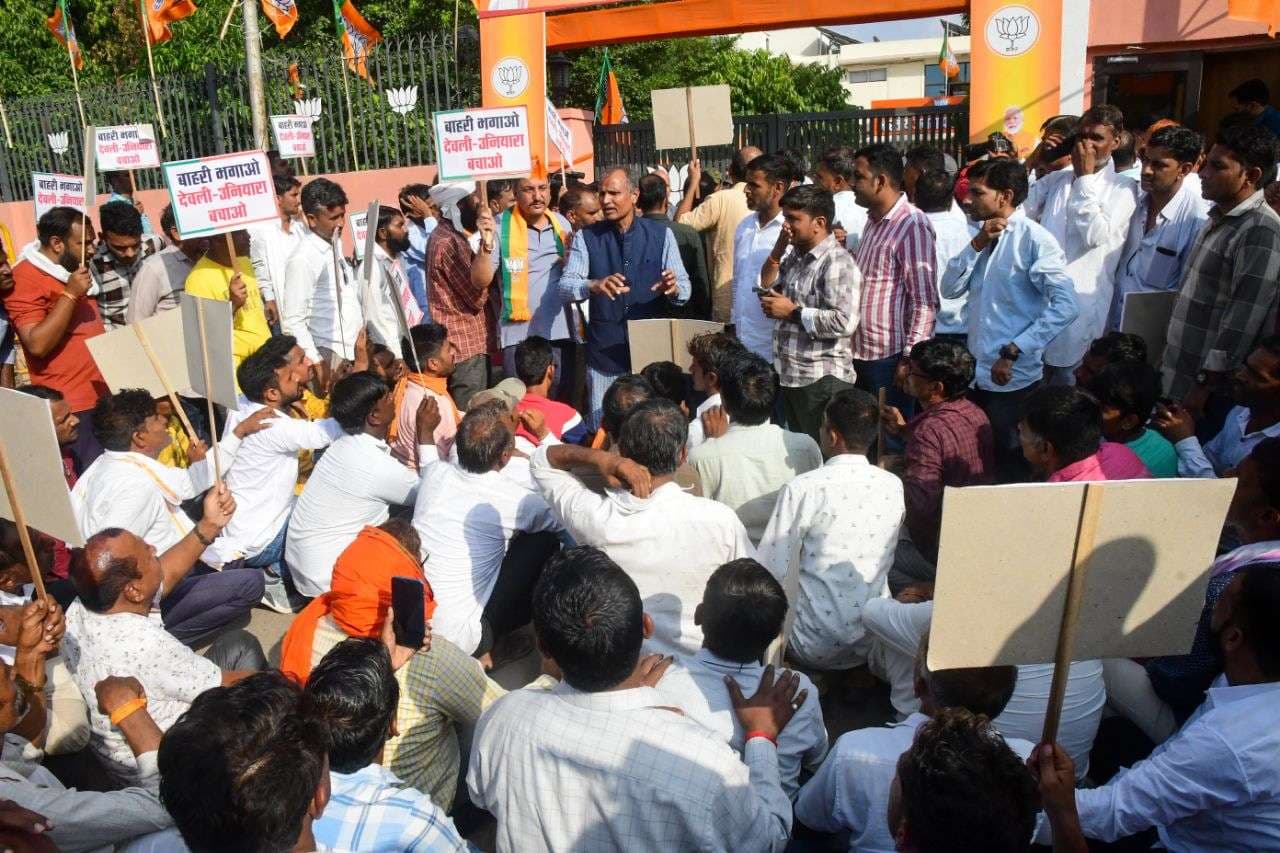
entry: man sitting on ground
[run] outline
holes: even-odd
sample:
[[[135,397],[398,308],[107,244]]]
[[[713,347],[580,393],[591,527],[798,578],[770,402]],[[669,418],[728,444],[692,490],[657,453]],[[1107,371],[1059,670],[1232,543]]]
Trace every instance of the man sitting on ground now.
[[[515,347],[514,357],[515,375],[525,386],[526,392],[516,407],[516,411],[536,410],[542,414],[545,426],[557,440],[570,444],[582,444],[589,432],[579,413],[567,404],[551,399],[549,395],[556,382],[557,371],[553,346],[546,338],[531,335]],[[529,451],[539,443],[539,438],[522,426],[517,432],[517,442],[521,439],[527,442]],[[572,376],[565,380],[572,382]]]
[[[1076,384],[1086,388],[1097,375],[1110,364],[1123,363],[1148,363],[1148,350],[1145,340],[1134,334],[1111,331],[1092,342],[1081,364],[1075,371]]]
[[[658,682],[657,690],[673,705],[733,746],[740,754],[744,751],[746,734],[737,719],[725,680],[730,675],[746,693],[757,690],[765,668],[763,662],[768,647],[781,633],[789,604],[781,584],[758,561],[742,558],[719,567],[708,580],[702,602],[696,608],[693,621],[703,629],[703,646],[694,657],[681,657]],[[808,678],[798,673],[799,685],[807,697],[789,724],[778,736],[778,762],[782,789],[793,799],[797,793],[802,769],[810,774],[817,770],[827,752],[828,739],[817,692]]]
[[[1106,441],[1124,444],[1138,456],[1154,477],[1178,477],[1178,456],[1172,444],[1155,430],[1146,426],[1151,417],[1160,393],[1160,379],[1158,371],[1146,362],[1110,364],[1085,387],[1097,400],[1101,408],[1103,435]]]
[[[721,332],[707,332],[690,339],[687,347],[691,358],[690,375],[694,391],[706,394],[706,398],[697,408],[689,428],[688,450],[692,451],[706,440],[704,416],[713,409],[719,409],[718,415],[723,415],[721,392],[721,377],[727,373],[732,363],[732,356],[746,352],[740,341],[728,334]],[[727,429],[727,416],[723,416],[724,425]]]
[[[1028,396],[1023,417],[1018,426],[1019,437],[1024,454],[1034,473],[1050,482],[1069,482],[1150,478],[1150,473],[1139,457],[1125,445],[1102,440],[1102,410],[1095,399],[1075,386],[1046,386]]]
[[[448,390],[447,383],[454,370],[457,350],[443,325],[426,323],[410,328],[410,339],[417,370],[412,369],[396,381],[393,392],[395,417],[388,430],[387,440],[395,457],[414,471],[425,461],[419,458],[417,452],[420,439],[416,429],[416,412],[425,398],[433,398],[441,418],[430,438],[422,436],[421,445],[434,445],[436,458],[447,459],[461,415]]]
[[[532,838],[553,849],[603,849],[621,846],[645,850],[783,850],[791,828],[791,805],[779,784],[776,741],[806,697],[792,674],[764,670],[757,693],[748,701],[733,678],[726,676],[734,708],[747,738],[744,762],[721,738],[665,706],[667,700],[650,685],[662,668],[641,657],[641,643],[653,627],[635,583],[603,551],[582,546],[561,552],[548,566],[534,591],[534,627],[547,669],[563,675],[563,682],[551,689],[525,688],[496,701],[477,727],[467,779],[473,802],[497,817],[497,849],[503,853],[524,850]]]

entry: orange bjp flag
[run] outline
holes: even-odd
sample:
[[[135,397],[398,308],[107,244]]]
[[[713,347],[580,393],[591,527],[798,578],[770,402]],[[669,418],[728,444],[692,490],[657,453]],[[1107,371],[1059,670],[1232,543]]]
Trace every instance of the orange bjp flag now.
[[[158,44],[169,40],[173,36],[169,25],[195,13],[198,9],[191,0],[142,0],[146,14],[148,34],[151,44]]]
[[[66,0],[59,0],[52,14],[46,21],[46,26],[58,42],[68,49],[76,70],[84,68],[84,63],[73,24],[66,6]]]
[[[378,30],[368,23],[350,0],[334,0],[335,21],[342,44],[344,57],[350,70],[366,80],[370,80],[366,64],[367,57],[371,48],[382,41],[382,37]]]
[[[296,0],[262,0],[262,10],[273,24],[280,39],[284,39],[298,20],[298,10]]]

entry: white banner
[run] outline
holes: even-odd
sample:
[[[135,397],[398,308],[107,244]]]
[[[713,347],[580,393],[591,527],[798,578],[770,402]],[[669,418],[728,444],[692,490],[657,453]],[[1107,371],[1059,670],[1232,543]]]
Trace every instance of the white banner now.
[[[311,117],[295,115],[271,115],[270,120],[277,149],[283,158],[312,157],[316,155],[315,141]]]
[[[52,173],[32,173],[34,207],[37,223],[45,212],[55,207],[61,206],[70,207],[83,212],[85,208],[84,176],[67,175]]]
[[[553,103],[547,99],[546,104],[546,125],[548,140],[559,151],[565,168],[570,170],[573,168],[572,133],[569,127],[560,117]]]
[[[363,259],[365,243],[367,238],[367,223],[368,215],[367,211],[352,211],[348,215],[354,247],[355,255],[358,261]]]
[[[491,109],[460,110],[434,113],[433,118],[437,143],[437,159],[441,181],[527,176],[531,170],[530,142],[527,109],[522,105]]]
[[[159,153],[152,124],[143,124],[103,127],[95,127],[94,138],[97,167],[100,172],[115,171],[124,171],[141,168],[155,168],[160,166]]]
[[[268,161],[263,151],[246,151],[189,160],[164,163],[162,167],[173,207],[177,227],[181,238],[219,234],[240,229],[252,224],[278,219],[277,202]]]

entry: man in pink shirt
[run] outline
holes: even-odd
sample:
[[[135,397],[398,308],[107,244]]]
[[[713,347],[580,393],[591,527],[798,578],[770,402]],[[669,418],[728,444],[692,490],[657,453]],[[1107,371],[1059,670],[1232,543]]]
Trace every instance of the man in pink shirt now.
[[[416,417],[417,409],[426,396],[435,397],[440,415],[440,423],[433,432],[434,445],[441,459],[448,460],[461,416],[447,388],[448,378],[454,372],[457,350],[443,324],[425,323],[409,329],[414,353],[414,363],[408,364],[408,371],[396,382],[393,393],[396,416],[388,431],[387,440],[395,457],[413,470],[418,470],[417,448],[419,441],[417,434]]]
[[[1049,482],[1064,482],[1143,479],[1152,476],[1138,456],[1124,444],[1102,441],[1102,418],[1100,406],[1088,393],[1074,386],[1045,386],[1029,396],[1018,429],[1023,453],[1035,473]]]

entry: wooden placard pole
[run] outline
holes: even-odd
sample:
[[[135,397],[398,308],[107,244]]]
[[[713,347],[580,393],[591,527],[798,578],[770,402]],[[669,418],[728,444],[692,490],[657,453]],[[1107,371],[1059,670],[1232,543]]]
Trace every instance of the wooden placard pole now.
[[[233,0],[229,6],[228,12],[220,30],[219,41],[223,41],[229,29],[233,15],[239,4],[240,0]]]
[[[139,342],[153,369],[156,373],[177,416],[191,440],[198,440],[198,436],[185,411],[169,379],[144,330],[140,324],[136,323],[131,325]]]
[[[1078,624],[1078,618],[1085,591],[1086,577],[1093,552],[1103,497],[1103,490],[1091,484],[1086,484],[1064,607],[1055,656],[1054,669],[1041,743],[1055,742],[1058,731]]]
[[[886,467],[885,434],[882,418],[877,424],[877,465],[882,469]],[[881,387],[878,392],[878,412],[882,415],[886,405],[886,400],[887,388]]]
[[[346,56],[342,53],[341,60],[341,72],[351,149],[351,159],[353,168],[356,172],[360,170],[354,126],[354,117],[348,79],[348,71]],[[353,49],[353,62],[355,56]]]
[[[333,266],[333,277],[340,341],[342,345],[344,359],[346,350],[345,337],[345,327],[342,298],[343,263],[341,253],[341,225],[338,225],[333,232],[331,242]]]
[[[80,257],[80,266],[85,267],[88,242],[88,210],[96,200],[96,129],[92,126],[85,125],[83,129],[82,146],[82,170],[84,186],[84,206],[81,219],[82,231],[82,241]]]
[[[698,159],[696,132],[694,125],[694,113],[692,87],[685,87],[688,128],[689,132],[690,154],[691,162]]]
[[[209,360],[205,317],[203,300],[196,298],[196,307],[202,359],[202,365],[209,419],[211,444],[215,470],[215,487],[222,479],[222,473],[214,407],[212,396],[212,381]]]
[[[84,111],[78,79],[78,72],[76,67],[75,56],[72,47],[72,43],[70,38],[64,38],[69,58],[73,83],[81,126],[85,126],[87,122]],[[64,33],[69,35],[71,25],[70,21],[64,21]],[[6,137],[8,137],[7,118],[6,119]],[[10,148],[12,144],[10,140]]]
[[[41,568],[38,562],[12,473],[3,441],[0,439],[0,471],[21,543],[37,596],[43,602],[47,604],[48,598],[43,579]]]
[[[167,138],[167,129],[160,97],[155,71],[149,25],[147,16],[145,0],[139,0],[139,10],[143,39],[145,44],[152,90],[157,113],[157,117],[163,138]]]

